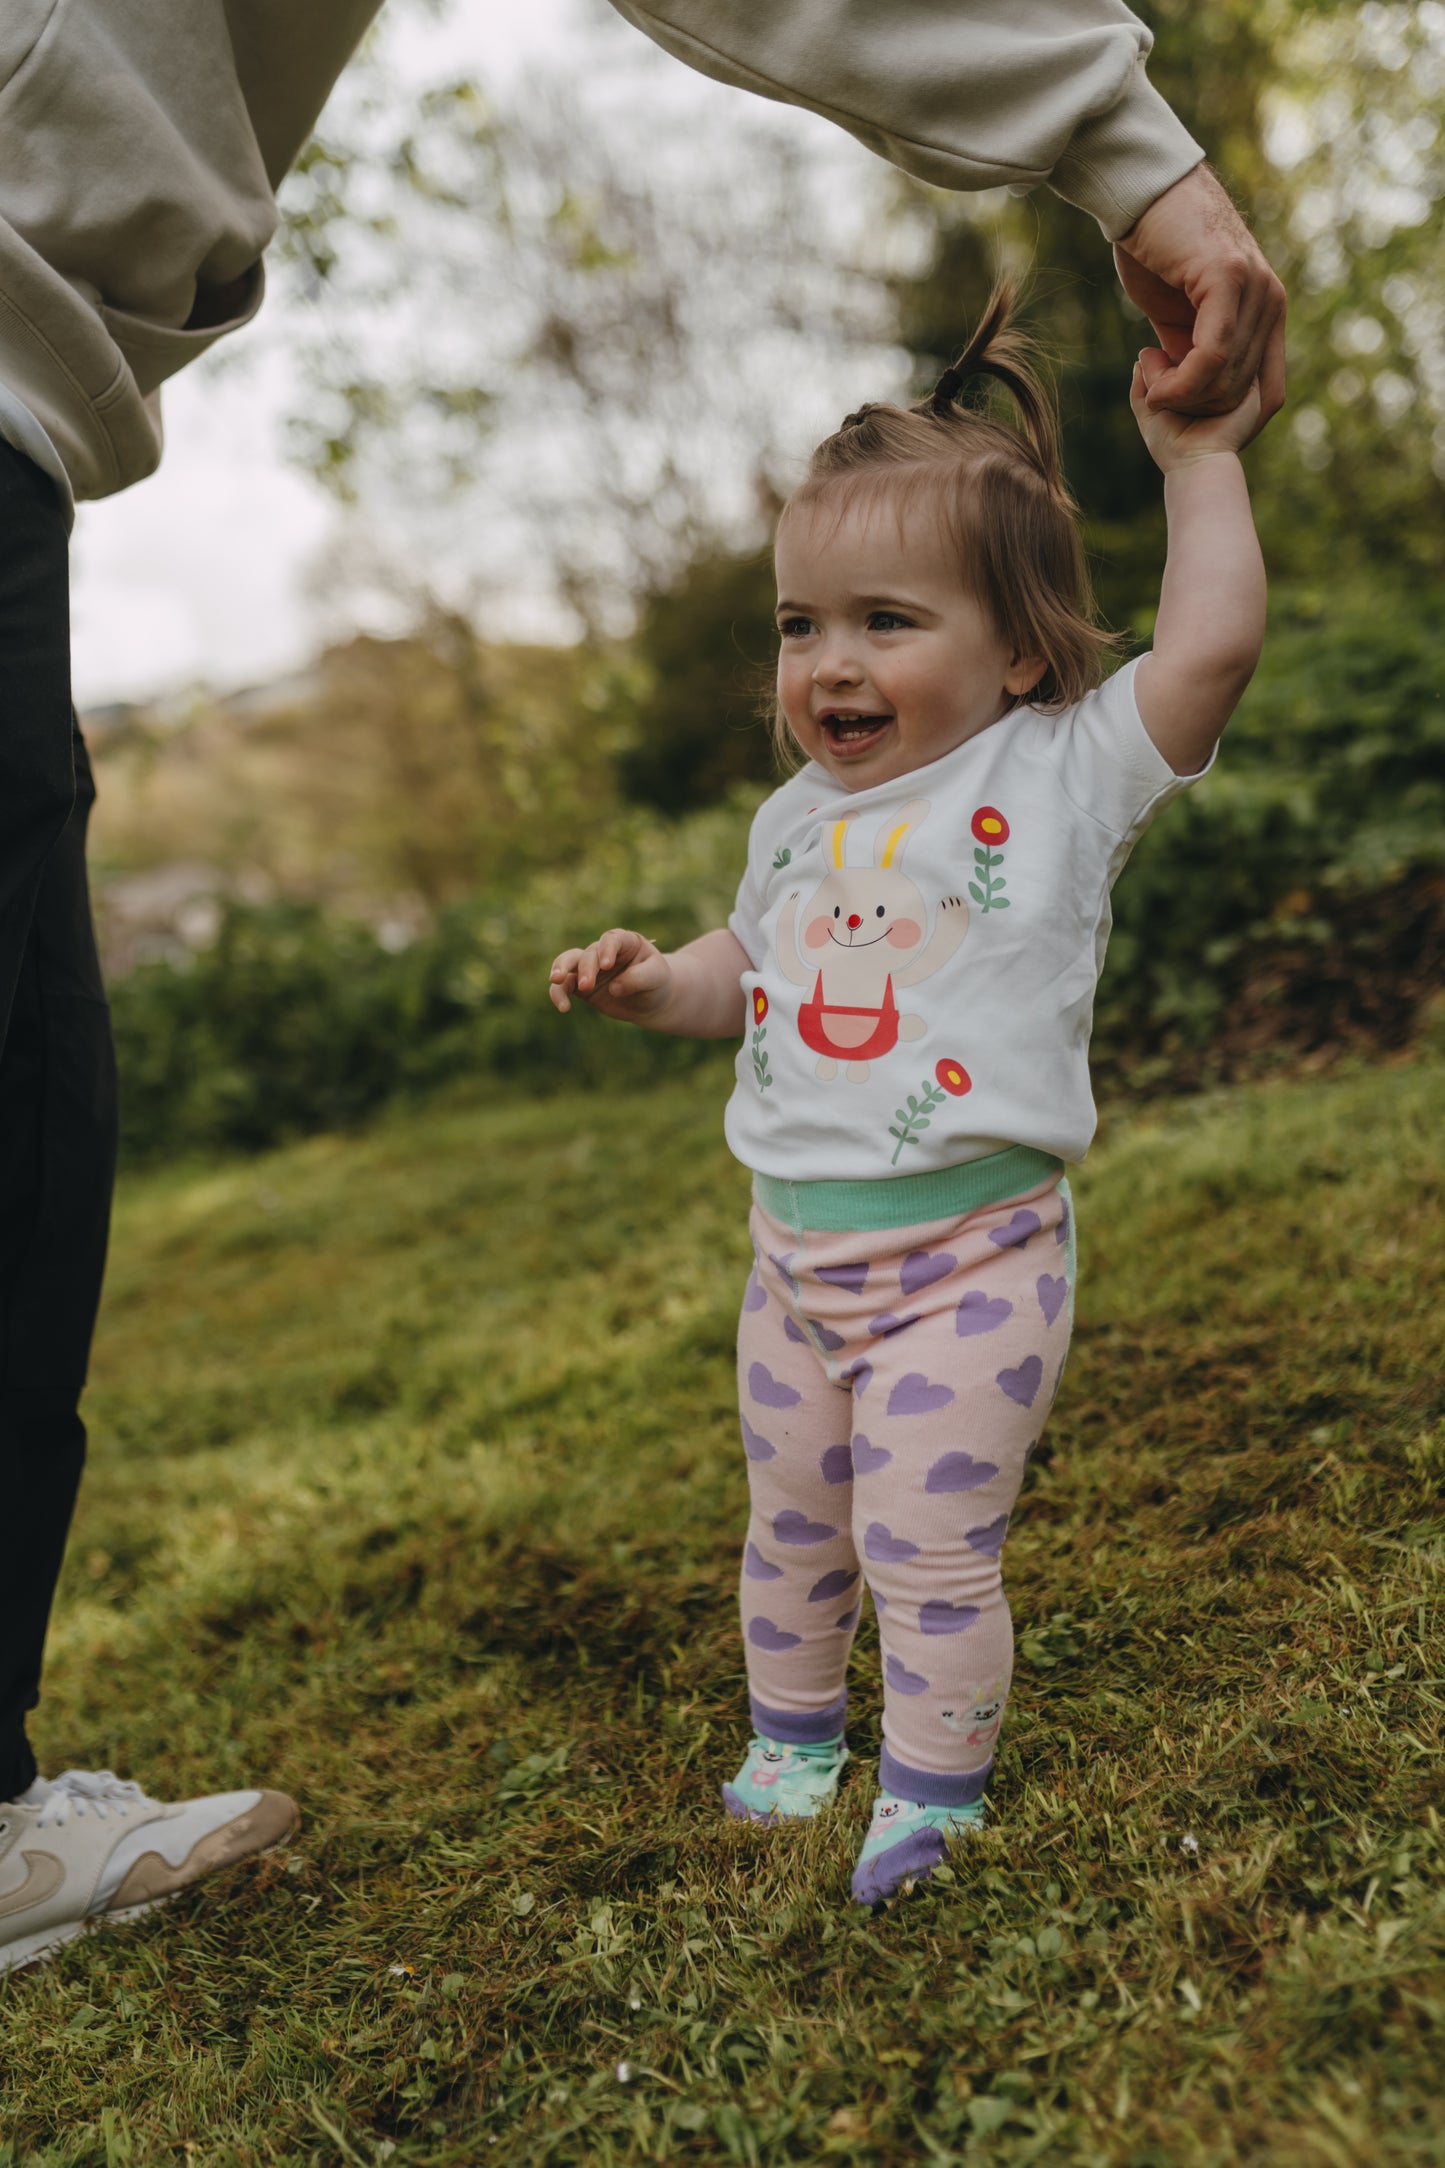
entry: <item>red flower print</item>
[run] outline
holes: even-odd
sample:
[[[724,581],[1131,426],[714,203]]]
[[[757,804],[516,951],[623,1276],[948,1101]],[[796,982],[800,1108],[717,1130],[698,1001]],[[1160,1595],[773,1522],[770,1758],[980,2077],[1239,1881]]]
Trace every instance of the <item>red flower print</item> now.
[[[1008,840],[1010,831],[1008,822],[998,810],[989,806],[983,806],[976,811],[971,821],[971,831],[976,841],[990,846],[1002,844]]]
[[[761,987],[755,987],[753,991],[752,1000],[754,1024],[760,1025],[766,1017],[769,1009],[768,999]]]
[[[936,1064],[935,1075],[937,1081],[951,1096],[962,1096],[972,1089],[972,1081],[962,1064],[951,1058],[945,1057]]]

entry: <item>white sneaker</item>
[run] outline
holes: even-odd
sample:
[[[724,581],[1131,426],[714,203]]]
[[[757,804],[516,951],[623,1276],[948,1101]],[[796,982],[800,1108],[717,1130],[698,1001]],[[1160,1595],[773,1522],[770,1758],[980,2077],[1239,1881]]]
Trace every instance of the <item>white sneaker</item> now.
[[[163,1805],[109,1771],[68,1770],[51,1781],[39,1777],[19,1800],[0,1804],[0,1975],[41,1957],[95,1925],[137,1916],[218,1869],[279,1843],[298,1823],[294,1803],[280,1792],[247,1790]]]

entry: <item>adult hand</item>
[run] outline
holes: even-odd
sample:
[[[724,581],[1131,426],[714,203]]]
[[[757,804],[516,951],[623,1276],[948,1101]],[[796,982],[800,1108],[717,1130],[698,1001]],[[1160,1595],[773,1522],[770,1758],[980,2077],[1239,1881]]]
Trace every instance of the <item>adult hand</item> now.
[[[1169,363],[1148,387],[1148,407],[1198,415],[1232,412],[1259,382],[1260,410],[1256,431],[1283,405],[1285,390],[1285,291],[1215,175],[1202,163],[1163,193],[1115,247],[1115,263],[1126,292],[1148,316]]]

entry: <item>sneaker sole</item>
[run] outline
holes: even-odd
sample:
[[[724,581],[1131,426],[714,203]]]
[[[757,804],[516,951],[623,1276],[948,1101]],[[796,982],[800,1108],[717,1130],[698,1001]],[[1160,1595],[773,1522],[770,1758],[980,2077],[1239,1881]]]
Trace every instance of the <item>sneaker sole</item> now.
[[[222,1859],[177,1887],[161,1891],[138,1902],[88,1916],[82,1920],[56,1923],[45,1929],[0,1946],[0,1978],[48,1962],[55,1952],[70,1942],[99,1929],[127,1924],[174,1901],[181,1893],[229,1867],[263,1855],[292,1836],[300,1820],[292,1801],[284,1800],[290,1818],[261,1844],[230,1859]],[[262,1800],[280,1803],[284,1795],[262,1793]],[[280,1818],[273,1808],[272,1821]]]
[[[117,1911],[93,1915],[83,1920],[63,1923],[0,1948],[0,1978],[47,1964],[58,1950],[71,1942],[114,1925],[123,1925],[172,1902],[180,1892],[175,1893]]]

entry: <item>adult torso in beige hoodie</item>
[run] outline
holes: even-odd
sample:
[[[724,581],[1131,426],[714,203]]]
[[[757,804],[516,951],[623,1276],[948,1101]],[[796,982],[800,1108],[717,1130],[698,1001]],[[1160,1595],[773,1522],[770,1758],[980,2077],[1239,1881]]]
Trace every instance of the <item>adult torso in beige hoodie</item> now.
[[[78,498],[105,496],[150,473],[160,458],[159,385],[261,304],[261,257],[277,226],[275,193],[379,0],[4,0],[0,8],[0,381],[42,425]],[[629,20],[687,63],[729,82],[822,112],[905,169],[952,188],[1052,183],[1116,236],[1203,155],[1143,76],[1150,34],[1119,0],[657,0],[612,0]]]

